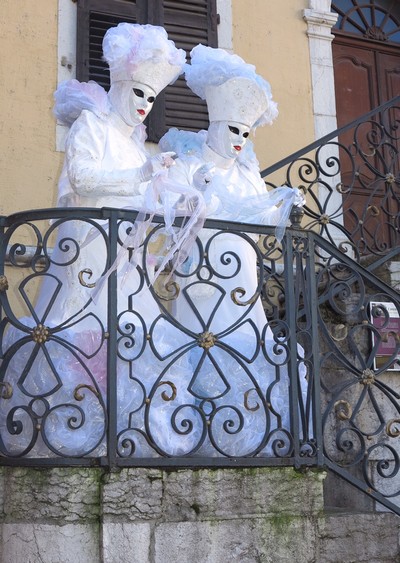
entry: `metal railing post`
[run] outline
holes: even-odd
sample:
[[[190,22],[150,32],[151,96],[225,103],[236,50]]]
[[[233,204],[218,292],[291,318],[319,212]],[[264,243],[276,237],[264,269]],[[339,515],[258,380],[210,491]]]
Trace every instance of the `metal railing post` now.
[[[107,457],[109,468],[112,469],[116,467],[117,447],[117,340],[118,312],[117,308],[118,304],[117,295],[117,271],[115,270],[108,276],[108,313],[107,340],[108,344],[107,349],[107,418],[108,422],[107,429]],[[117,258],[118,232],[118,210],[110,210],[109,215],[109,248],[110,250],[108,268],[112,266]]]

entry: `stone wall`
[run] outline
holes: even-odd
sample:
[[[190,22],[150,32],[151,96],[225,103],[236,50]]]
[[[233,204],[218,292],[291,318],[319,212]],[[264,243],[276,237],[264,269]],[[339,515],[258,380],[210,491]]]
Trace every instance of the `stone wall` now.
[[[323,507],[323,482],[325,474],[319,471],[297,472],[290,468],[217,469],[185,470],[127,469],[111,473],[101,469],[55,469],[1,468],[0,472],[1,542],[1,563],[214,563],[345,562],[387,563],[399,561],[399,519],[388,513],[373,514],[325,513]]]

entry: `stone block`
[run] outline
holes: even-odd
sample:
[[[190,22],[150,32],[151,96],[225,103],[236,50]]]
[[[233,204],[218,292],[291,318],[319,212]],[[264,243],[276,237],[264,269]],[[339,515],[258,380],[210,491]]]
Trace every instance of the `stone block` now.
[[[319,139],[337,129],[337,121],[336,114],[331,113],[323,116],[322,120],[321,116],[316,116],[315,123],[315,138]],[[339,195],[337,192],[332,194],[332,198],[337,200],[340,206],[341,201],[339,201]],[[335,178],[332,184],[330,182],[329,177],[327,180],[330,185],[335,186],[338,182],[340,178]],[[332,146],[332,154],[336,150],[334,146]],[[318,186],[322,192],[323,187]],[[340,222],[341,218],[335,219]],[[336,199],[336,193],[338,197]],[[338,207],[336,204],[336,210]]]
[[[325,505],[328,510],[334,509],[349,510],[360,512],[364,511],[369,512],[373,511],[374,502],[371,498],[337,475],[333,471],[328,471],[326,479],[324,482],[324,493]],[[347,468],[351,476],[363,480],[362,469],[359,467]]]
[[[296,515],[301,514],[318,514],[323,508],[322,484],[325,473],[314,471],[299,473],[290,468],[249,468],[237,470],[228,469],[208,470],[186,470],[164,473],[163,520],[172,521],[222,518],[227,519],[247,516],[262,516],[268,514]]]
[[[161,516],[162,510],[163,478],[163,472],[155,469],[124,469],[118,472],[113,473],[109,473],[104,476],[104,482],[102,492],[103,516],[104,521],[118,522],[155,520]]]
[[[4,503],[5,483],[5,469],[4,467],[0,467],[0,520],[3,520],[4,516]]]
[[[269,563],[298,561],[304,563],[310,563],[314,561],[315,545],[316,541],[315,530],[312,520],[305,518],[276,516],[276,518],[235,519],[223,521],[190,522],[174,524],[160,524],[155,531],[155,540],[154,563],[161,563],[172,562],[177,563],[186,563],[191,560],[200,563],[212,563],[229,561],[231,563],[254,563],[258,562]]]
[[[314,113],[324,115],[332,115],[332,110],[335,106],[334,91],[334,79],[331,64],[320,64],[312,66],[312,74],[313,86],[322,94],[319,96],[314,98]]]
[[[370,462],[369,468],[372,475],[372,480],[374,488],[383,495],[394,505],[400,508],[400,483],[398,469],[398,464],[393,459],[393,454],[392,457],[392,461],[381,462],[375,461]],[[377,510],[388,510],[378,503],[377,504]],[[382,476],[378,470],[378,469],[379,464],[381,466]]]
[[[399,536],[399,520],[392,514],[358,514],[351,513],[347,514],[336,514],[319,521],[320,549],[318,563],[355,563],[369,563],[373,562],[377,563],[396,562],[400,561]]]
[[[2,563],[53,563],[57,562],[68,563],[99,563],[100,557],[98,535],[98,525],[94,524],[90,525],[72,524],[62,526],[43,524],[14,523],[2,525],[2,543],[1,547]]]
[[[63,524],[67,522],[79,522],[98,521],[99,515],[99,503],[101,470],[92,468],[45,468],[41,469],[27,468],[4,468],[4,516],[6,521],[22,522],[32,522],[36,520],[50,522],[59,520]]]
[[[324,325],[329,337],[324,335],[319,341],[321,355],[329,352],[333,352],[332,356],[327,358],[323,363],[323,369],[336,369],[345,367],[345,360],[349,360],[361,370],[361,366],[359,358],[359,355],[366,359],[368,356],[370,348],[370,333],[364,325],[351,326],[342,318],[338,317],[335,322],[330,321],[325,309],[325,316]],[[353,331],[349,335],[349,330]]]
[[[103,563],[125,563],[129,562],[136,563],[147,563],[151,560],[150,555],[151,527],[148,523],[103,523],[102,529]]]

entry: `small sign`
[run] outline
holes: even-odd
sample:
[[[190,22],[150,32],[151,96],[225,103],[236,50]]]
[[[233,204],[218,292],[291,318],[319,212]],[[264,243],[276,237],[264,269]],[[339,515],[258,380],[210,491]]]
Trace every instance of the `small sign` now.
[[[400,320],[399,311],[393,302],[371,302],[370,314],[372,324],[378,331],[380,335],[374,361],[374,368],[379,369],[386,365],[390,358],[394,357],[395,361],[386,369],[392,371],[400,371]],[[375,344],[375,334],[373,337],[373,344]]]

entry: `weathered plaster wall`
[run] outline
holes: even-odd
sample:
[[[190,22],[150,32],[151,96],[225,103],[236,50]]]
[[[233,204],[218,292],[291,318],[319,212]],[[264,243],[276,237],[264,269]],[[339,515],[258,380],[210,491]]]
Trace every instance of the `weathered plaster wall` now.
[[[60,154],[55,152],[55,123],[52,113],[53,98],[52,94],[56,86],[57,72],[57,0],[18,0],[3,0],[1,4],[0,33],[0,82],[2,86],[0,116],[0,214],[6,214],[20,210],[51,206],[55,203],[55,186],[60,171],[61,159]]]
[[[233,50],[248,62],[255,65],[258,73],[270,82],[274,98],[278,104],[280,114],[273,125],[257,129],[255,140],[257,156],[262,169],[273,164],[282,158],[301,148],[314,140],[314,131],[309,48],[306,23],[303,19],[303,10],[309,7],[309,0],[245,0],[232,0],[233,18]]]
[[[62,164],[63,154],[56,151],[56,125],[52,114],[53,94],[57,84],[58,62],[57,48],[58,36],[58,0],[18,0],[3,0],[2,5],[2,17],[0,23],[0,44],[2,55],[0,66],[0,81],[3,86],[0,114],[0,215],[24,209],[47,207],[55,205],[56,185]],[[258,72],[269,80],[280,109],[280,116],[273,126],[259,129],[256,136],[256,151],[263,168],[313,140],[313,131],[310,70],[306,25],[302,18],[302,10],[308,6],[307,0],[267,0],[218,0],[223,21],[220,27],[222,46],[228,48],[231,41],[230,30],[232,26],[233,49],[247,61],[256,65]]]

